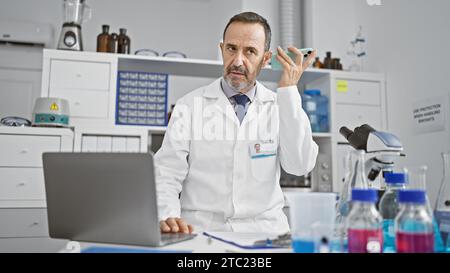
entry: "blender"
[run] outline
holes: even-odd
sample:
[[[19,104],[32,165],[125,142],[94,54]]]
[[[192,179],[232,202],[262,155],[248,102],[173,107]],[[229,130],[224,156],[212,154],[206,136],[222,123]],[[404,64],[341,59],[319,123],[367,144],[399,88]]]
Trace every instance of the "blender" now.
[[[81,23],[90,19],[91,17],[91,11],[90,6],[86,5],[85,0],[64,0],[63,6],[64,22],[61,32],[60,37],[58,44],[58,49],[80,51],[84,50],[83,49],[81,30]]]

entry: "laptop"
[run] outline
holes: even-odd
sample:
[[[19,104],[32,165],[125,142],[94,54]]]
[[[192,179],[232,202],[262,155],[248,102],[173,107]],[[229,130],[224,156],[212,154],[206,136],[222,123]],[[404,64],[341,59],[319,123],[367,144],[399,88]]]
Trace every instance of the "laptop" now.
[[[161,246],[194,238],[196,234],[172,233],[161,233],[157,208],[156,188],[152,153],[58,153],[48,152],[43,154],[43,164],[48,216],[49,233],[50,237],[78,241],[149,246]]]

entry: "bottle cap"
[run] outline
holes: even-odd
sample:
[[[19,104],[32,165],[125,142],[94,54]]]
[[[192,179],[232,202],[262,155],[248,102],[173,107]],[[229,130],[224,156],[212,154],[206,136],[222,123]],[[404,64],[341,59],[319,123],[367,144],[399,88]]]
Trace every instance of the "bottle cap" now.
[[[119,30],[121,35],[122,34],[126,34],[126,30],[127,31],[125,28],[121,28]]]
[[[388,184],[403,184],[407,183],[407,175],[404,173],[389,173],[389,172],[384,174],[385,182]]]
[[[378,198],[378,194],[376,190],[372,189],[360,189],[354,188],[356,189],[352,189],[352,201],[370,202],[374,203],[377,202]]]
[[[425,204],[426,202],[426,195],[425,191],[421,190],[400,190],[398,194],[398,199],[400,203],[410,203]]]
[[[317,95],[321,95],[321,91],[317,89],[306,89],[308,90],[304,90],[304,94],[312,96]]]

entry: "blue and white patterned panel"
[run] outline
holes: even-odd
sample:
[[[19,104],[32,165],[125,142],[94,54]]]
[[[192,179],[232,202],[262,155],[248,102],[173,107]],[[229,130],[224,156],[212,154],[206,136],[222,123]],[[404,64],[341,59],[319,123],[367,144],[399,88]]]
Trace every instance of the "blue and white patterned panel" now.
[[[116,119],[115,124],[120,125],[155,126],[167,126],[168,75],[164,74],[143,72],[119,71],[118,74],[116,108]]]

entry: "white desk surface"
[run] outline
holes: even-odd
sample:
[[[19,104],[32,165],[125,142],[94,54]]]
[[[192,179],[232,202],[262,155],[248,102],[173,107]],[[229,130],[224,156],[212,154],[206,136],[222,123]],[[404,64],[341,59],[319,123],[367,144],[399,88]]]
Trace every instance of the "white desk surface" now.
[[[262,249],[250,250],[237,247],[219,240],[214,239],[210,239],[209,237],[202,234],[198,234],[195,238],[185,241],[173,244],[168,245],[163,247],[153,248],[145,246],[109,244],[94,243],[80,242],[81,250],[85,249],[85,248],[94,246],[97,247],[113,247],[145,249],[152,249],[164,251],[164,250],[171,251],[187,251],[195,253],[256,253],[279,252],[288,253],[293,251],[289,249]],[[78,251],[66,251],[62,250],[61,252],[80,252]]]

